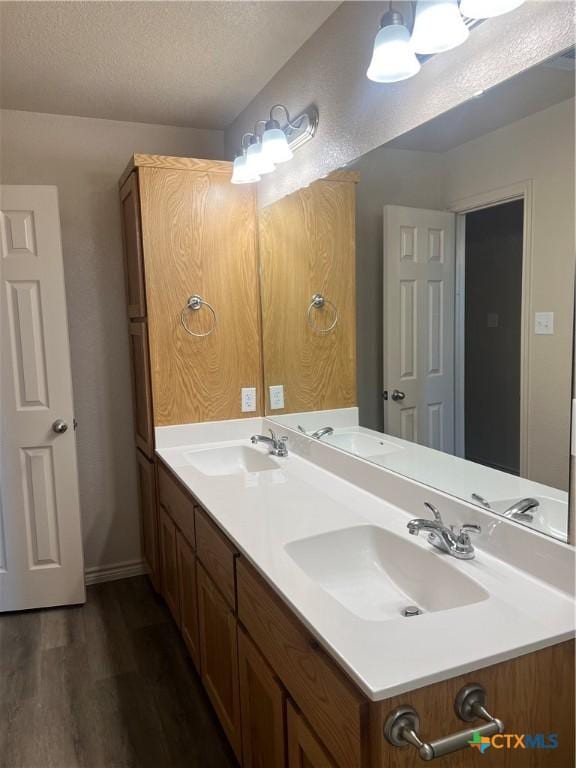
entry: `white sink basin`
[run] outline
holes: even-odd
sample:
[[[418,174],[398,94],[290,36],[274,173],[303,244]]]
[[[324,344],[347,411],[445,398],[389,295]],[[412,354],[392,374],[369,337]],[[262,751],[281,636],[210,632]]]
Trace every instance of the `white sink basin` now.
[[[424,549],[397,535],[376,526],[366,525],[341,530],[291,542],[284,548],[288,554],[311,579],[356,616],[369,621],[385,621],[402,617],[402,610],[408,606],[416,606],[424,612],[442,611],[479,602],[487,598],[488,594],[478,583],[450,565],[446,557]],[[417,617],[402,620],[416,621]]]
[[[324,437],[323,441],[361,457],[366,458],[379,456],[402,451],[402,447],[390,442],[354,431],[347,432],[335,432],[334,434]]]
[[[268,455],[256,449],[244,446],[229,446],[227,447],[218,447],[195,451],[191,450],[186,452],[184,456],[186,463],[193,467],[203,474],[210,476],[220,476],[251,473],[279,469],[280,465]]]

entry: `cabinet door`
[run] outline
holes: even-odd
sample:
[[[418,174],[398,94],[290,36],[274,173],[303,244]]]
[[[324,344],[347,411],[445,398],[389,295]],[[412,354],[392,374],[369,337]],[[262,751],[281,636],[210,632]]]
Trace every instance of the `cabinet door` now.
[[[198,615],[196,560],[195,552],[182,534],[177,532],[177,541],[178,573],[179,586],[181,632],[196,669],[200,672],[199,624]]]
[[[129,318],[142,318],[146,316],[146,308],[144,270],[142,247],[140,207],[137,172],[132,172],[120,190],[121,214],[125,268],[126,292]]]
[[[146,322],[139,321],[129,323],[129,335],[133,390],[133,402],[136,446],[149,458],[153,458],[154,446],[154,429],[152,411],[152,402],[150,378],[148,338]]]
[[[243,768],[285,768],[286,764],[285,711],[286,699],[284,690],[272,671],[246,633],[239,628],[238,637],[243,756]]]
[[[239,761],[241,757],[241,737],[237,631],[237,623],[234,614],[199,562],[197,568],[202,680],[223,728]]]
[[[177,559],[177,528],[162,506],[159,506],[159,515],[160,546],[161,564],[161,584],[162,594],[177,624],[180,625],[180,606]]]
[[[287,711],[289,768],[336,768],[336,764],[331,759],[306,722],[292,704],[288,702]]]
[[[158,528],[156,498],[156,484],[155,465],[144,456],[141,452],[136,450],[140,509],[142,552],[144,560],[148,568],[149,576],[155,590],[159,590],[159,577]]]

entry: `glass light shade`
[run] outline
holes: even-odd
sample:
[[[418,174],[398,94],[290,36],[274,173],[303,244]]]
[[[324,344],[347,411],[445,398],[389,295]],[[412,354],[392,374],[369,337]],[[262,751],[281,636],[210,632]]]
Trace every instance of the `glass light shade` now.
[[[269,128],[264,133],[262,139],[262,154],[265,159],[273,164],[277,164],[285,162],[293,158],[293,154],[290,148],[285,133],[279,128]]]
[[[461,0],[460,9],[463,16],[474,19],[483,19],[498,16],[514,10],[523,4],[526,0]]]
[[[366,74],[369,79],[376,82],[389,83],[400,81],[416,75],[420,69],[420,64],[410,44],[410,34],[407,28],[401,24],[391,24],[381,28],[375,38],[372,59]]]
[[[236,157],[233,164],[233,171],[231,181],[234,184],[243,184],[256,182],[260,180],[259,175],[252,172],[249,170],[246,160],[246,156],[242,155]]]
[[[248,147],[246,158],[247,158],[248,169],[257,175],[262,175],[270,173],[275,170],[274,164],[268,160],[262,151],[262,145],[260,141],[252,144]]]
[[[414,51],[423,54],[435,54],[450,50],[465,42],[469,35],[469,31],[464,22],[458,6],[458,0],[418,0],[414,25],[411,42]]]

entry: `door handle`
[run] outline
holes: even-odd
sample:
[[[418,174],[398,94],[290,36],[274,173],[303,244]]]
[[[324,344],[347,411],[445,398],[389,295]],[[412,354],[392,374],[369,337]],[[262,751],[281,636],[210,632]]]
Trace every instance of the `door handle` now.
[[[404,400],[406,396],[405,393],[397,389],[393,390],[393,391],[391,395],[391,399],[394,401],[400,401]]]
[[[57,434],[62,434],[66,432],[68,428],[67,423],[61,419],[58,419],[53,422],[52,427],[53,432]]]

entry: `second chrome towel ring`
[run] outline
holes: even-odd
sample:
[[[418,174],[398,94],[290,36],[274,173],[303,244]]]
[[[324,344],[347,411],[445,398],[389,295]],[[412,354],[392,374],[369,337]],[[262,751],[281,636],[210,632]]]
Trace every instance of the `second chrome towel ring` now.
[[[331,332],[336,326],[339,320],[339,314],[336,305],[331,301],[325,298],[322,294],[316,293],[313,296],[307,311],[307,320],[308,324],[313,331],[324,334]],[[322,310],[326,305],[330,306],[334,313],[334,318],[331,324],[323,328],[318,327],[312,320],[312,312],[314,309],[318,310]]]
[[[185,306],[182,310],[180,316],[181,325],[188,334],[195,337],[205,337],[211,335],[217,327],[217,317],[214,307],[200,296],[195,294],[188,299]],[[186,314],[188,310],[195,312],[200,310],[203,306],[207,307],[212,314],[213,322],[209,330],[204,332],[196,332],[191,330],[188,326],[186,320]]]

